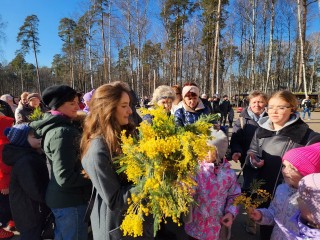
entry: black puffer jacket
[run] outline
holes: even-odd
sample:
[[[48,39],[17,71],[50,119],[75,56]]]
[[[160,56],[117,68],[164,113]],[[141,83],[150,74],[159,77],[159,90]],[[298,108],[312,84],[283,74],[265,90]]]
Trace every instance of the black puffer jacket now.
[[[283,182],[283,177],[281,171],[282,161],[282,157],[286,151],[295,148],[312,144],[320,141],[320,134],[311,130],[307,124],[301,120],[298,114],[296,114],[294,119],[287,123],[287,126],[278,131],[275,131],[268,128],[268,117],[262,118],[259,122],[260,127],[256,131],[252,140],[248,153],[251,152],[258,156],[264,160],[264,164],[260,169],[256,169],[257,173],[256,178],[265,180],[267,182],[261,187],[273,195],[276,186]],[[261,207],[266,207],[270,204],[268,202]],[[249,162],[245,167],[252,167]]]
[[[9,144],[4,146],[3,155],[3,162],[9,166],[13,166],[11,174],[10,185],[9,190],[10,188],[9,196],[12,213],[16,226],[19,231],[26,231],[33,227],[43,224],[44,218],[48,213],[48,209],[45,203],[45,195],[47,186],[49,179],[48,168],[47,170],[45,155],[41,155],[32,148],[24,147],[20,147]]]
[[[250,146],[253,137],[256,130],[259,126],[258,123],[251,118],[248,113],[248,108],[245,108],[240,114],[238,119],[236,121],[233,128],[233,131],[230,142],[231,155],[236,152],[241,153],[241,159],[240,157],[241,166],[245,163],[246,154]],[[243,120],[243,126],[241,126],[241,123],[240,118],[244,119]],[[266,112],[263,116],[267,116]]]

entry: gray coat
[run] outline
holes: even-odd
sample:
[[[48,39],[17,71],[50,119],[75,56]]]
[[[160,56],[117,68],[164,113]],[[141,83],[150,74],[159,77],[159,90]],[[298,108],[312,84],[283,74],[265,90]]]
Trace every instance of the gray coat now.
[[[135,239],[153,239],[153,222],[145,218],[144,225],[145,238],[135,238],[123,237],[120,228],[125,212],[128,209],[127,200],[130,195],[130,191],[131,185],[124,180],[122,180],[116,172],[111,157],[110,153],[106,144],[102,138],[99,137],[92,140],[88,150],[82,160],[82,165],[92,182],[95,191],[93,208],[91,214],[91,220],[94,240],[106,240]]]

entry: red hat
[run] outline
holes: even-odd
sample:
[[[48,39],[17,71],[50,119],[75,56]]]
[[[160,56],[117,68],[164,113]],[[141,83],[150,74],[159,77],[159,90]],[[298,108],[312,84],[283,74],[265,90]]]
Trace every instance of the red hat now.
[[[312,173],[320,173],[320,143],[316,143],[311,145],[292,149],[286,152],[282,158],[282,160],[286,160],[292,164],[300,173],[301,175],[305,176]]]

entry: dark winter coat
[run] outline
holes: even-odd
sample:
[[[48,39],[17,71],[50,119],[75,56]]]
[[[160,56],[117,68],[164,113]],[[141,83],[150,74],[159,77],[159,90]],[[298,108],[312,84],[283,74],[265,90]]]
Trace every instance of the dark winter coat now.
[[[219,105],[220,99],[218,99],[213,101],[212,102],[212,113],[215,113],[213,114],[217,113],[221,113]]]
[[[221,113],[225,115],[228,113],[229,113],[230,110],[232,106],[229,100],[227,99],[228,100],[224,100],[220,103],[219,108]]]
[[[236,152],[241,153],[240,161],[242,166],[245,160],[247,151],[248,151],[251,142],[253,137],[256,130],[259,126],[258,123],[251,118],[248,113],[248,108],[245,108],[240,114],[238,119],[236,121],[233,128],[233,131],[230,142],[231,155]],[[243,119],[243,126],[241,127],[240,117],[241,118]],[[264,116],[268,115],[266,114],[266,112]]]
[[[213,109],[211,103],[207,100],[209,99],[200,98],[204,105],[208,107],[210,111],[210,113],[213,113]]]
[[[92,140],[88,150],[82,160],[82,164],[87,174],[88,174],[93,185],[95,195],[93,196],[94,202],[93,208],[91,214],[91,222],[94,240],[102,240],[139,239],[153,239],[153,222],[150,216],[150,219],[146,218],[144,222],[144,237],[132,238],[134,237],[123,237],[120,228],[124,215],[128,207],[127,201],[130,196],[130,191],[131,185],[125,180],[121,179],[115,170],[110,153],[103,139],[99,137]]]
[[[188,109],[184,103],[183,106],[183,107],[177,109],[174,114],[176,126],[186,126],[187,124],[191,124],[195,122],[199,119],[201,115],[206,115],[210,114],[210,110],[209,107],[204,105],[200,99],[199,102],[199,103],[196,109],[194,110]]]
[[[51,178],[49,182],[46,194],[46,203],[51,208],[65,208],[87,204],[88,199],[91,191],[91,184],[90,180],[85,178],[82,173],[82,168],[80,160],[80,141],[81,133],[78,127],[67,117],[60,115],[53,115],[47,112],[42,120],[32,122],[30,125],[43,139],[43,148],[51,166]]]
[[[295,119],[287,123],[287,125],[278,131],[270,130],[268,126],[268,117],[265,117],[259,120],[260,127],[257,129],[251,142],[248,154],[250,151],[264,160],[264,165],[260,168],[256,169],[257,173],[257,179],[264,179],[266,182],[261,188],[274,195],[275,186],[279,185],[283,180],[281,169],[282,163],[282,157],[286,151],[295,148],[320,142],[320,134],[311,130],[307,124],[300,119],[299,114],[295,114]],[[269,206],[269,202],[261,206],[264,207]],[[252,167],[249,163],[245,167]]]
[[[18,230],[21,231],[25,231],[44,223],[44,219],[48,212],[48,208],[45,203],[45,195],[47,186],[49,179],[48,169],[47,168],[45,155],[37,153],[32,147],[21,147],[9,144],[4,146],[3,155],[3,161],[8,165],[13,167],[11,172],[10,189],[9,196],[13,219]]]

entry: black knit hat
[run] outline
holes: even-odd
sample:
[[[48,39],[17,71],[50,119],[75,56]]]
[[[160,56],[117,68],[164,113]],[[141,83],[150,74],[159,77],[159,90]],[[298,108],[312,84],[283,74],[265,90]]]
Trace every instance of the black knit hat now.
[[[66,102],[72,101],[77,95],[77,92],[72,88],[66,85],[57,85],[55,86],[51,86],[45,89],[43,92],[42,98],[44,103],[51,109],[56,109],[58,108]]]

